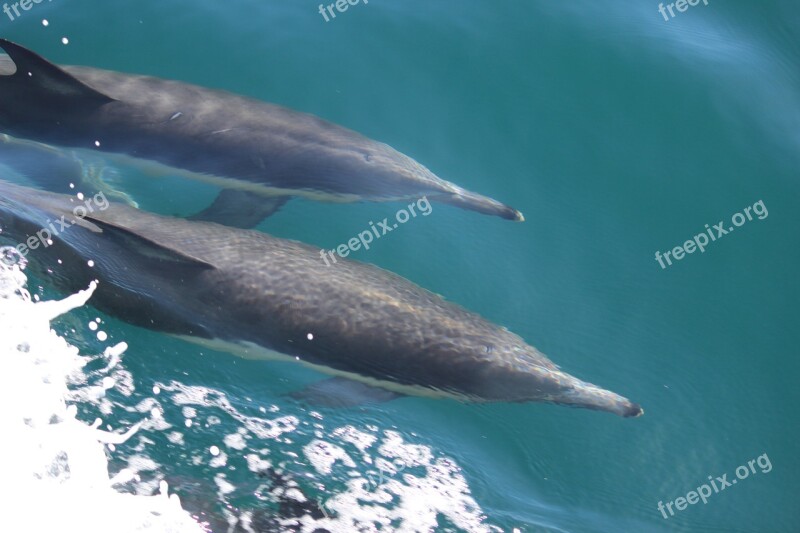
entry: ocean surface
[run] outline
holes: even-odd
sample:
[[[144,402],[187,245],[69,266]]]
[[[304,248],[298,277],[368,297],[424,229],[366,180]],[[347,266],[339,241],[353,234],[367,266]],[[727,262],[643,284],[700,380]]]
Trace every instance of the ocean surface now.
[[[545,404],[473,404],[414,398],[350,409],[311,410],[287,395],[322,376],[297,365],[244,360],[125,324],[84,304],[51,323],[68,344],[47,335],[49,315],[19,296],[20,270],[0,268],[0,334],[3,418],[0,460],[4,466],[3,531],[40,531],[45,522],[66,531],[199,531],[266,531],[271,521],[298,515],[304,531],[699,532],[800,532],[800,390],[799,233],[800,219],[800,4],[795,0],[702,2],[671,15],[652,1],[362,0],[326,22],[317,2],[306,0],[164,0],[157,2],[55,0],[31,4],[14,19],[0,12],[0,35],[57,62],[152,75],[222,89],[308,112],[392,145],[456,184],[510,204],[524,213],[526,222],[515,223],[439,204],[352,257],[386,268],[519,334],[569,373],[639,402],[646,414],[634,419]],[[399,203],[324,204],[294,199],[258,230],[331,249],[404,205]],[[117,175],[114,185],[149,211],[184,217],[209,204],[215,188],[109,161]],[[45,278],[25,272],[32,300],[62,300]],[[71,422],[59,432],[19,420],[46,420],[52,415]],[[61,468],[43,468],[42,450],[60,450]],[[308,512],[289,509],[281,495],[292,491]],[[35,365],[15,348],[30,341]],[[95,432],[133,433],[125,442]]]

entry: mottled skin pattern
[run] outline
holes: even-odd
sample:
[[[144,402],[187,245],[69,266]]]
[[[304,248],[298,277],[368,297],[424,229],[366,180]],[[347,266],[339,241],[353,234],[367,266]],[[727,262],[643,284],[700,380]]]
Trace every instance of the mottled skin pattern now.
[[[0,45],[11,57],[0,57],[0,72],[13,72],[12,59],[18,68],[14,76],[0,76],[0,132],[52,144],[110,152],[153,161],[188,172],[228,179],[228,187],[249,190],[261,195],[288,195],[328,201],[385,201],[426,196],[433,200],[513,220],[523,220],[521,213],[492,199],[467,191],[436,176],[430,170],[389,146],[313,116],[249,98],[179,82],[83,67],[58,67],[20,46],[0,39]],[[100,94],[81,94],[83,85]]]
[[[236,342],[247,341],[327,368],[406,385],[415,385],[477,401],[545,401],[613,412],[623,416],[639,416],[642,408],[622,397],[569,376],[516,335],[388,271],[346,259],[328,267],[319,258],[319,250],[301,243],[277,238],[261,233],[149,214],[115,203],[110,208],[63,232],[53,247],[32,253],[62,259],[69,271],[70,290],[83,289],[92,278],[101,281],[92,303],[103,310],[138,325],[152,329]],[[0,182],[0,220],[5,234],[20,239],[70,209],[70,197],[36,191]],[[85,267],[87,259],[95,260],[94,268]]]

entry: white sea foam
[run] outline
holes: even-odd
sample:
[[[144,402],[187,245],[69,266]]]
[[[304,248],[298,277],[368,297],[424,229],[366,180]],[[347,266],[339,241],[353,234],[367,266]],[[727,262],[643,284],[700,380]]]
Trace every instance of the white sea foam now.
[[[377,449],[371,449],[376,435],[347,426],[333,430],[331,437],[343,446],[323,445],[318,440],[304,449],[305,456],[318,471],[329,472],[336,469],[337,462],[349,470],[355,456],[363,463],[375,465],[376,471],[369,472],[364,476],[351,470],[346,490],[339,492],[320,503],[326,515],[324,519],[314,520],[307,516],[299,520],[303,531],[311,531],[321,527],[333,532],[388,530],[398,532],[434,531],[442,528],[441,518],[445,518],[456,530],[487,533],[502,531],[495,526],[486,523],[484,513],[472,496],[468,484],[459,467],[452,459],[438,456],[427,446],[407,443],[399,432],[388,430],[377,440]],[[344,448],[348,443],[354,446],[349,452]]]
[[[2,531],[78,531],[90,533],[159,531],[164,532],[200,532],[205,531],[181,506],[176,495],[168,496],[167,483],[161,482],[157,495],[149,496],[120,493],[113,486],[137,476],[134,470],[124,470],[112,478],[109,474],[105,445],[111,454],[114,445],[122,443],[137,430],[137,425],[122,433],[101,431],[99,420],[90,426],[76,418],[77,407],[67,402],[77,397],[66,387],[71,380],[80,379],[86,358],[79,355],[79,350],[50,329],[50,320],[85,304],[95,289],[94,283],[86,290],[60,301],[35,302],[25,289],[24,261],[9,247],[0,248],[0,407],[0,467],[4,484],[3,507],[9,511],[2,518]],[[109,369],[115,366],[126,346],[122,343],[108,348],[105,354]],[[118,380],[108,376],[90,395],[103,395],[106,388],[118,386]]]
[[[320,510],[293,517],[282,516],[277,518],[286,531],[312,532],[322,530],[337,533],[387,531],[402,533],[439,530],[495,533],[503,530],[487,522],[485,513],[475,499],[461,468],[454,459],[441,455],[429,446],[408,441],[408,437],[395,430],[384,430],[376,425],[362,423],[327,428],[324,416],[318,413],[309,420],[282,414],[280,408],[258,409],[262,416],[251,416],[240,410],[241,402],[231,400],[224,391],[172,381],[158,386],[187,420],[212,415],[221,419],[223,427],[237,426],[237,431],[223,438],[218,455],[201,452],[193,457],[194,464],[214,466],[213,461],[227,451],[226,467],[239,466],[243,459],[254,478],[263,480],[254,492],[261,500],[270,501],[279,494],[285,504],[293,500],[299,504],[313,499],[309,509],[316,507]],[[214,480],[218,486],[217,497],[228,505],[242,487],[234,487],[224,474],[216,473]],[[230,523],[246,524],[253,510],[242,510]],[[283,480],[277,483],[270,471]]]
[[[381,429],[378,425],[358,423],[328,428],[324,416],[318,413],[308,421],[280,413],[281,408],[258,408],[261,416],[252,416],[240,410],[243,404],[230,399],[224,391],[173,381],[159,384],[162,395],[170,397],[172,404],[182,410],[182,417],[207,416],[211,413],[220,418],[224,427],[237,426],[236,432],[223,437],[219,452],[228,451],[227,467],[245,466],[259,485],[254,491],[250,481],[234,490],[228,479],[216,473],[217,496],[228,504],[244,488],[261,500],[273,502],[277,494],[289,508],[292,500],[298,503],[311,502],[305,509],[320,509],[298,516],[281,516],[276,518],[287,531],[313,532],[321,530],[335,533],[391,531],[400,533],[437,530],[495,533],[503,530],[488,522],[486,514],[474,498],[465,476],[454,459],[442,455],[427,445],[413,443],[398,431]],[[231,523],[245,524],[253,510],[243,510]],[[193,458],[196,465],[209,464],[209,453],[199,453]],[[256,405],[248,405],[246,411],[256,411]]]

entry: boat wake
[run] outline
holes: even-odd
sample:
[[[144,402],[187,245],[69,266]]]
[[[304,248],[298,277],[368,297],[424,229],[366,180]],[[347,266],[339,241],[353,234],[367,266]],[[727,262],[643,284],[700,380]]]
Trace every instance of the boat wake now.
[[[138,430],[136,425],[121,433],[99,429],[100,419],[90,426],[77,418],[78,408],[70,399],[69,383],[84,379],[83,369],[87,362],[77,349],[50,328],[50,320],[85,304],[94,290],[94,285],[61,301],[36,302],[26,289],[25,261],[12,247],[1,247],[0,252],[0,405],[0,425],[3,435],[0,451],[0,463],[6,488],[2,506],[12,512],[4,513],[3,529],[8,531],[159,532],[199,532],[206,531],[182,507],[176,495],[169,496],[166,483],[162,483],[155,495],[129,494],[114,489],[138,474],[126,468],[110,477],[108,454]],[[125,342],[106,349],[100,357],[107,361],[106,368],[109,372],[126,348]],[[97,396],[114,386],[114,379],[107,376],[92,388]]]

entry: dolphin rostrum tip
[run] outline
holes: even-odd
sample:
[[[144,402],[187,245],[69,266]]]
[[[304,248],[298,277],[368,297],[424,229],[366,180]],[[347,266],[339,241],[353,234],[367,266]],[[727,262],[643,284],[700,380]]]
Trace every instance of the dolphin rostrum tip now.
[[[628,418],[636,418],[641,416],[644,414],[644,410],[639,404],[631,402],[631,403],[623,417]]]

